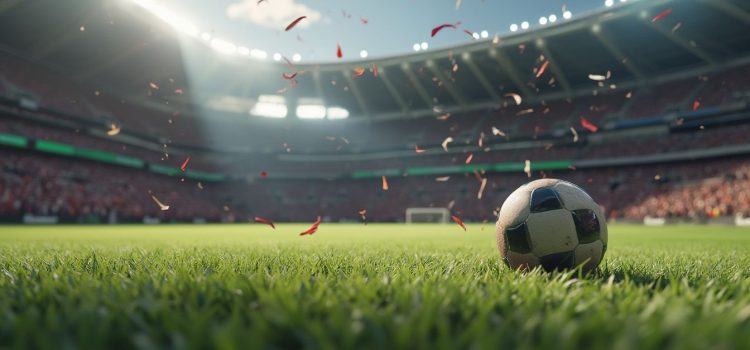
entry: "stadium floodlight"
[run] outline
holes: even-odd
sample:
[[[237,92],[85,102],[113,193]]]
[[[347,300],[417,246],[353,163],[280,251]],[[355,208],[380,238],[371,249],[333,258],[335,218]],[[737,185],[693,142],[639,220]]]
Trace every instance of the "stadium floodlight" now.
[[[567,11],[563,12],[563,18],[565,19],[569,19],[573,16],[572,15],[571,11]]]
[[[546,25],[548,22],[548,18],[543,16],[539,18],[539,24],[542,25]]]
[[[273,58],[274,61],[280,61],[282,59],[282,55],[279,53],[274,53]]]
[[[250,114],[261,117],[274,118],[285,118],[288,112],[284,97],[277,95],[260,95],[258,98],[258,102],[254,105],[250,111]]]
[[[152,14],[178,31],[193,37],[198,37],[199,32],[196,26],[189,21],[181,17],[152,0],[133,0],[135,4],[150,12]]]
[[[293,53],[292,59],[294,62],[298,62],[301,61],[301,55],[299,53],[295,53],[294,55]]]
[[[258,59],[262,59],[260,60],[267,58],[267,52],[259,49],[252,49],[250,52],[251,57]]]
[[[525,21],[524,20],[521,24],[521,29],[525,30],[529,28],[529,22]]]
[[[299,104],[296,109],[296,114],[298,118],[303,119],[324,119],[326,116],[326,107],[322,105],[318,104]]]
[[[244,56],[248,56],[250,53],[250,49],[246,47],[242,46],[237,48],[237,53]]]
[[[520,27],[516,24],[514,23],[510,25],[510,28],[511,32],[516,32],[519,28]]]
[[[419,43],[415,43],[413,46],[413,50],[416,51],[420,51],[420,45]]]
[[[429,47],[428,43],[426,42],[422,42],[420,45],[421,50],[427,50]]]
[[[610,7],[614,5],[614,0],[605,0],[604,4],[606,7]]]
[[[368,56],[368,51],[366,50],[361,50],[360,53],[360,57],[363,58],[367,58]]]
[[[341,107],[333,106],[334,107],[329,107],[327,110],[327,116],[329,120],[332,120],[345,119],[349,117],[349,111],[346,109]]]
[[[472,35],[472,37],[476,40],[480,39],[480,34],[476,32],[473,32]]]
[[[482,32],[481,30],[480,36],[483,38],[488,38],[489,34],[487,30],[483,30]]]
[[[557,16],[554,14],[550,14],[552,15],[549,15],[548,19],[550,23],[555,23],[557,19]]]
[[[218,52],[223,54],[230,55],[236,53],[237,47],[233,44],[225,40],[217,38],[211,39],[211,47]]]

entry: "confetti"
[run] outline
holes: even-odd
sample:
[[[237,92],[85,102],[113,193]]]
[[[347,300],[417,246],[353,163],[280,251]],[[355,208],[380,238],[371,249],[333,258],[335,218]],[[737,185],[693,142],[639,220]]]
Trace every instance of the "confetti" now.
[[[453,138],[451,137],[447,137],[441,144],[442,148],[446,151],[444,152],[448,152],[448,144],[452,142],[453,140]]]
[[[454,63],[452,67],[452,72],[454,72],[454,73],[458,71],[459,67],[457,63]]]
[[[174,93],[180,95],[184,93],[183,89],[176,89],[175,88]]]
[[[377,78],[379,74],[379,70],[377,64],[374,64],[373,62],[372,71],[373,76]]]
[[[321,222],[321,216],[318,216],[316,220],[308,230],[304,231],[299,234],[301,236],[306,235],[310,235],[315,234]]]
[[[153,195],[151,195],[151,196],[153,200],[160,208],[160,210],[164,211],[169,210],[170,206],[168,205],[163,204],[158,198]]]
[[[473,159],[473,154],[469,154],[466,159],[465,162],[466,165],[470,164]]]
[[[501,136],[505,137],[507,135],[504,132],[497,128],[493,126],[492,129],[492,134],[495,136]]]
[[[598,127],[594,124],[592,123],[582,116],[581,115],[580,120],[581,126],[585,128],[593,133],[595,133],[598,131]]]
[[[699,109],[700,105],[701,105],[700,101],[696,100],[692,103],[692,110],[695,111],[698,109]]]
[[[455,5],[455,9],[458,10],[460,8],[462,0],[456,0]]]
[[[415,152],[418,154],[426,152],[427,151],[415,145]]]
[[[453,24],[444,24],[434,27],[431,31],[431,37],[433,37],[442,30],[446,28],[449,28],[456,29],[460,22],[459,23]]]
[[[672,12],[672,8],[669,8],[667,9],[653,17],[651,21],[653,23],[661,20],[667,16]]]
[[[266,171],[261,171],[260,176],[265,178],[268,175]]]
[[[201,182],[198,182],[197,185],[198,188],[202,190],[204,189],[204,188]]]
[[[159,86],[155,83],[153,82],[149,82],[148,86],[152,89],[155,90],[159,90]]]
[[[532,113],[534,112],[533,108],[529,108],[520,111],[515,114],[518,116],[519,116]]]
[[[573,142],[576,143],[579,139],[578,133],[577,132],[574,127],[571,126],[570,129],[573,135]]]
[[[288,31],[294,27],[301,21],[306,18],[308,17],[304,16],[301,16],[290,23],[285,29],[285,31]]]
[[[357,67],[358,68],[354,68],[354,75],[353,73],[352,77],[361,77],[365,72],[366,71],[365,68]]]
[[[539,69],[536,74],[536,78],[540,78],[544,73],[549,63],[549,60],[545,60],[544,62]]]
[[[441,115],[440,115],[435,118],[438,120],[444,121],[450,118],[451,114],[450,113],[446,113]]]
[[[512,97],[517,105],[520,105],[522,102],[522,98],[519,94],[515,93],[507,93],[503,95],[507,97]]]
[[[367,225],[366,215],[367,211],[366,209],[362,209],[358,211],[358,213],[362,219],[365,225]]]
[[[388,191],[389,189],[389,185],[386,176],[382,176],[382,190],[384,191]]]
[[[110,136],[114,136],[119,134],[121,130],[121,129],[114,124],[111,124],[111,126],[110,130],[107,131],[107,135]]]
[[[673,34],[681,28],[682,24],[682,22],[678,22],[672,29],[671,31],[672,33]]]
[[[465,231],[467,230],[462,220],[458,217],[454,215],[451,215],[452,220],[457,224]]]
[[[450,176],[445,176],[441,177],[437,177],[435,180],[439,182],[445,182],[449,180],[450,178]]]
[[[603,81],[607,80],[607,77],[605,75],[595,74],[589,74],[588,77],[590,80],[597,81]]]
[[[487,178],[482,178],[480,186],[480,188],[477,195],[477,199],[482,199],[483,193],[485,189],[487,182]]]
[[[183,162],[180,167],[181,171],[184,172],[186,171],[189,163],[191,159],[191,156],[187,156],[187,157]]]
[[[337,48],[336,55],[340,60],[343,56],[343,54],[342,49],[339,43],[337,43]]]
[[[360,16],[360,21],[363,25],[367,25],[369,22],[369,20],[365,18],[361,17]]]
[[[265,224],[275,229],[275,226],[273,222],[267,219],[260,217],[255,217],[254,220],[256,223],[260,223]]]
[[[287,80],[291,80],[295,78],[298,74],[298,72],[295,72],[291,74],[287,73],[282,73],[283,78]]]
[[[529,160],[525,160],[524,171],[527,175],[527,177],[531,178],[531,161]]]
[[[626,99],[630,99],[632,96],[632,92],[628,92],[625,96]]]

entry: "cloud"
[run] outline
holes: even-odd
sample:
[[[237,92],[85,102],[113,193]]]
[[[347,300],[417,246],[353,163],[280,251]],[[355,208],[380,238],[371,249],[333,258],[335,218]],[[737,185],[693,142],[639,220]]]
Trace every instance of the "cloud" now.
[[[257,0],[242,0],[227,6],[226,13],[230,19],[239,20],[244,20],[262,26],[275,29],[283,29],[293,20],[301,16],[307,16],[307,17],[296,26],[304,28],[322,19],[322,14],[318,11],[296,2],[296,0],[266,0],[259,4]]]

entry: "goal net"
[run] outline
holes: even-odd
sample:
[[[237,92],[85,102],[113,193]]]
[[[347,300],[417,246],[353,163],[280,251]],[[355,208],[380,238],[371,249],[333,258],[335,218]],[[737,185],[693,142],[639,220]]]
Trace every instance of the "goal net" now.
[[[447,208],[406,208],[406,223],[447,223],[451,214]]]

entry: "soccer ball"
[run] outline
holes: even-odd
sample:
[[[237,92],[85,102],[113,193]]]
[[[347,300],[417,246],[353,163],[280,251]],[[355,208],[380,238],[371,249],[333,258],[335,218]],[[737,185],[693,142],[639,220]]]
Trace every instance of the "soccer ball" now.
[[[586,192],[572,183],[555,179],[540,179],[521,186],[506,199],[499,212],[496,227],[497,244],[503,259],[510,268],[517,269],[532,269],[540,265],[546,271],[575,268],[581,264],[584,272],[591,271],[599,265],[606,251],[608,234],[605,220],[600,208]]]

